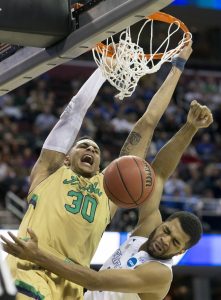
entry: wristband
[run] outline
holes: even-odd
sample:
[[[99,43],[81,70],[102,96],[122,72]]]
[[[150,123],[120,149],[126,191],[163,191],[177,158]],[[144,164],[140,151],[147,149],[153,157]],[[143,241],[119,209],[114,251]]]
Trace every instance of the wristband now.
[[[187,59],[186,61],[185,59],[178,56],[174,56],[176,57],[173,57],[172,62],[172,66],[176,67],[177,68],[182,72],[183,72]]]

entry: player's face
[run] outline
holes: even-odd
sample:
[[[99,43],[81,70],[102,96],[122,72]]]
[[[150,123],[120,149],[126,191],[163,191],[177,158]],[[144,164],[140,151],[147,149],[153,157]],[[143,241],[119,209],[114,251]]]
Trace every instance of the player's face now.
[[[97,144],[93,141],[88,139],[83,139],[85,140],[81,140],[71,149],[69,157],[69,162],[71,169],[77,173],[86,177],[91,177],[96,174],[99,170],[100,160],[100,150]]]
[[[183,231],[178,218],[177,218],[170,221],[164,222],[151,233],[148,240],[146,249],[149,254],[155,258],[162,259],[167,259],[171,258],[176,255],[184,252],[187,244],[190,239],[190,237]]]

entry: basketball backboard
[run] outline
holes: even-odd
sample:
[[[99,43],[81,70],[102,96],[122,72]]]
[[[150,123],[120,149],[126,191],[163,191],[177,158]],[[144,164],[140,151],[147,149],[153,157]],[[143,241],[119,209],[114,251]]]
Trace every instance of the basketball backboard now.
[[[160,10],[170,4],[174,0],[141,0],[137,1],[131,0],[122,0],[98,1],[92,0],[93,4],[90,9],[85,10],[78,12],[73,12],[73,17],[78,25],[75,30],[62,41],[52,46],[47,48],[25,47],[20,49],[0,63],[0,95],[3,95],[34,78],[59,65],[69,61],[88,51],[92,48],[99,42],[124,29],[129,26],[134,24],[142,19],[146,16]],[[98,4],[94,5],[95,1]]]

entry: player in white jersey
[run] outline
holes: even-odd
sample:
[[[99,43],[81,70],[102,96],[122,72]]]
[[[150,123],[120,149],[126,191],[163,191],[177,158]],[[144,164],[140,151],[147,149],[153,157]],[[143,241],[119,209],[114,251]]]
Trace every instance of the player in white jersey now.
[[[116,251],[111,258],[107,261],[102,269],[98,272],[71,262],[65,262],[57,258],[38,248],[38,238],[32,230],[28,230],[31,239],[27,241],[23,241],[10,234],[16,243],[12,242],[2,236],[1,237],[5,244],[3,244],[5,251],[22,259],[29,260],[42,267],[64,278],[90,290],[85,296],[85,300],[139,300],[162,300],[166,295],[170,287],[172,279],[171,264],[172,266],[172,257],[183,252],[197,243],[201,236],[202,228],[200,221],[196,216],[187,212],[178,212],[170,216],[166,221],[162,222],[159,206],[165,182],[175,169],[182,155],[186,148],[190,143],[193,137],[199,129],[208,127],[213,121],[212,115],[208,107],[200,105],[197,101],[192,101],[186,122],[173,138],[161,149],[152,163],[153,168],[156,176],[155,188],[149,200],[139,207],[139,218],[138,223],[129,240]],[[128,150],[128,144],[132,147],[132,143],[129,143],[134,134],[132,133],[126,143],[124,151]],[[140,146],[136,144],[135,148]]]
[[[172,280],[172,269],[173,261],[172,259],[162,260],[156,259],[150,256],[147,252],[143,250],[139,251],[140,247],[148,240],[146,237],[136,236],[130,236],[125,243],[124,242],[103,265],[100,271],[107,269],[127,269],[132,270],[143,264],[151,262],[156,262],[161,264],[165,266],[170,269],[171,275]],[[141,300],[137,293],[125,293],[106,291],[87,291],[84,296],[84,300],[113,300],[111,299],[118,300]]]

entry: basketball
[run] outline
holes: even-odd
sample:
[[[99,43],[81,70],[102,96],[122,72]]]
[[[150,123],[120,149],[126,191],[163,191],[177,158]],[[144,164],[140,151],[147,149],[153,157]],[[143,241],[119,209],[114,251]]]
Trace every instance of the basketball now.
[[[105,169],[104,176],[104,188],[108,198],[118,206],[124,208],[133,208],[137,207],[147,201],[151,194],[154,186],[155,179],[155,175],[153,170],[151,166],[144,160],[138,157],[134,156],[123,156],[110,163],[110,165]]]

